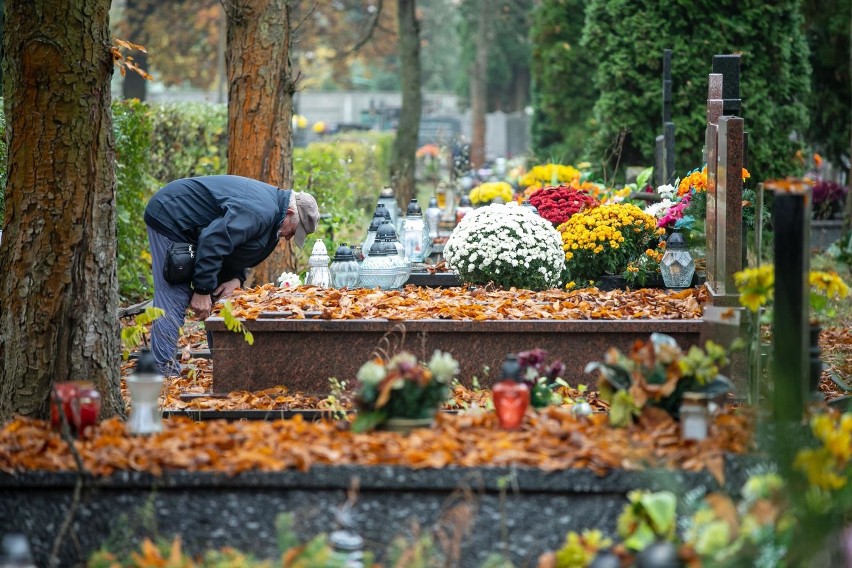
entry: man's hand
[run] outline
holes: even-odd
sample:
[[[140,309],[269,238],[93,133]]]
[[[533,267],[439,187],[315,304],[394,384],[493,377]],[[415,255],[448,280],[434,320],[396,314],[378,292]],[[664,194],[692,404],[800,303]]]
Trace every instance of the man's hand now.
[[[202,295],[194,293],[190,302],[190,306],[200,320],[204,320],[209,317],[212,310],[212,301],[210,295]]]
[[[235,289],[239,288],[240,284],[240,279],[235,278],[220,285],[214,290],[213,295],[217,298],[226,298],[230,296]]]

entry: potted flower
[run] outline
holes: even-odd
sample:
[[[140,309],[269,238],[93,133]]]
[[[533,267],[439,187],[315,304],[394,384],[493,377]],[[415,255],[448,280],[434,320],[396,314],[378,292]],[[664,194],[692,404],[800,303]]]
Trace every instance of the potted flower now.
[[[733,385],[727,378],[719,374],[719,369],[729,362],[724,348],[708,340],[703,349],[693,345],[685,355],[673,338],[664,334],[652,333],[648,342],[637,341],[626,355],[615,348],[610,348],[603,361],[589,363],[585,369],[586,373],[598,373],[599,397],[610,403],[610,423],[615,426],[625,426],[648,405],[660,407],[677,419],[685,392],[703,393],[707,398],[714,398],[732,390]]]
[[[622,279],[630,263],[638,261],[642,255],[652,256],[656,259],[662,256],[660,238],[664,231],[658,228],[654,217],[645,213],[635,205],[623,203],[612,203],[577,213],[559,226],[565,258],[566,280],[573,282],[600,281],[605,276],[615,276]],[[617,285],[606,286],[603,281],[598,283],[600,288],[617,287]]]
[[[471,201],[474,205],[481,205],[488,204],[499,197],[505,204],[513,200],[513,190],[509,183],[502,181],[496,182],[485,182],[472,189],[469,194]]]
[[[548,351],[541,348],[536,348],[521,352],[517,356],[520,367],[520,376],[530,389],[532,407],[541,408],[553,404],[558,404],[562,402],[562,398],[553,391],[559,386],[568,384],[562,380],[561,376],[565,369],[565,365],[561,360],[557,359],[547,363]]]
[[[535,290],[549,289],[559,285],[564,265],[564,258],[559,234],[550,223],[529,209],[513,203],[503,204],[494,204],[469,212],[454,229],[444,248],[443,255],[448,264],[456,270],[464,282],[479,284],[493,283],[504,288],[514,287]]]
[[[428,363],[423,365],[412,353],[403,351],[388,359],[376,358],[363,364],[357,374],[359,387],[355,399],[355,405],[358,413],[352,424],[352,431],[363,432],[378,428],[406,432],[415,427],[429,427],[438,409],[448,396],[450,382],[459,372],[458,362],[449,354],[436,350]]]

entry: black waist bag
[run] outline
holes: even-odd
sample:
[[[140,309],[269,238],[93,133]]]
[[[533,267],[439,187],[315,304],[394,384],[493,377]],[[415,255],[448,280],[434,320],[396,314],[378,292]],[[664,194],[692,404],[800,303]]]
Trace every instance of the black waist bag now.
[[[188,243],[172,243],[168,248],[164,265],[163,274],[165,281],[171,284],[185,284],[191,282],[193,275],[196,254],[195,245]]]

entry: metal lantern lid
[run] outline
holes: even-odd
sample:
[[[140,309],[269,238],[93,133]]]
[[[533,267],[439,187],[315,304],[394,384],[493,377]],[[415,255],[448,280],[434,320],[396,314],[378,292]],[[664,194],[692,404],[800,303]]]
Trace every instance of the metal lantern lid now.
[[[143,348],[138,359],[137,364],[135,368],[134,375],[143,375],[147,374],[152,375],[158,375],[159,373],[154,356],[150,349],[146,348]]]
[[[670,235],[666,241],[666,250],[686,250],[687,246],[683,235],[679,231],[675,231]]]
[[[394,198],[394,193],[393,188],[389,187],[384,187],[380,192],[380,197],[385,198]]]
[[[406,212],[407,216],[422,216],[422,211],[416,199],[412,199],[408,204]]]
[[[396,232],[393,227],[390,223],[382,223],[378,228],[376,235],[376,240],[386,242],[397,242],[397,236]],[[372,248],[371,253],[372,255]]]
[[[467,195],[463,195],[460,199],[460,204],[458,205],[468,207],[472,206],[472,203],[469,196]]]
[[[377,218],[381,219],[385,218],[389,218],[390,214],[389,210],[387,208],[384,203],[379,203],[376,207],[374,213],[373,218]]]
[[[502,364],[501,371],[501,379],[509,379],[520,382],[521,378],[521,366],[516,354],[507,354]]]
[[[333,258],[333,262],[342,262],[356,260],[354,253],[350,247],[346,243],[342,243],[336,250]]]
[[[383,217],[374,217],[372,220],[368,229],[368,232],[373,232],[373,233],[377,232],[379,226],[387,220]]]
[[[431,197],[428,204],[428,208],[438,208],[438,203],[437,199],[434,195],[433,197]]]
[[[386,256],[389,254],[388,250],[385,246],[385,242],[377,238],[373,243],[369,251],[369,256]],[[396,254],[395,248],[392,254]]]

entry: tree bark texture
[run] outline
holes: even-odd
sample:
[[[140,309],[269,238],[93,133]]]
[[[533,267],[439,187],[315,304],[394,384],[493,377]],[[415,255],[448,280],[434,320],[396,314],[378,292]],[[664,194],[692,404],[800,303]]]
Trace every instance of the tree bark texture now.
[[[400,74],[402,90],[402,103],[399,122],[394,143],[393,156],[390,175],[398,203],[404,210],[410,200],[416,196],[415,179],[415,160],[422,107],[420,47],[420,27],[416,15],[416,0],[399,0],[397,4],[398,14]]]
[[[110,0],[6,0],[4,112],[7,119],[8,160],[7,207],[0,257],[0,423],[15,415],[47,417],[52,383],[69,380],[93,381],[103,396],[102,416],[125,412],[119,389],[120,352],[117,307],[114,145],[112,130],[110,80],[113,72],[108,15]]]
[[[296,86],[290,61],[291,28],[289,0],[232,0],[225,4],[227,19],[227,43],[226,56],[229,91],[228,96],[228,170],[230,174],[245,176],[288,189],[292,184],[292,143],[291,120]],[[295,270],[297,251],[291,241],[282,240],[271,256],[251,271],[247,285],[274,282],[283,270]]]
[[[488,52],[490,47],[489,36],[489,10],[493,9],[488,0],[478,0],[478,31],[475,43],[475,57],[470,79],[470,89],[472,124],[471,139],[471,164],[474,169],[479,169],[484,165],[485,157],[486,113],[488,100],[487,85]]]

